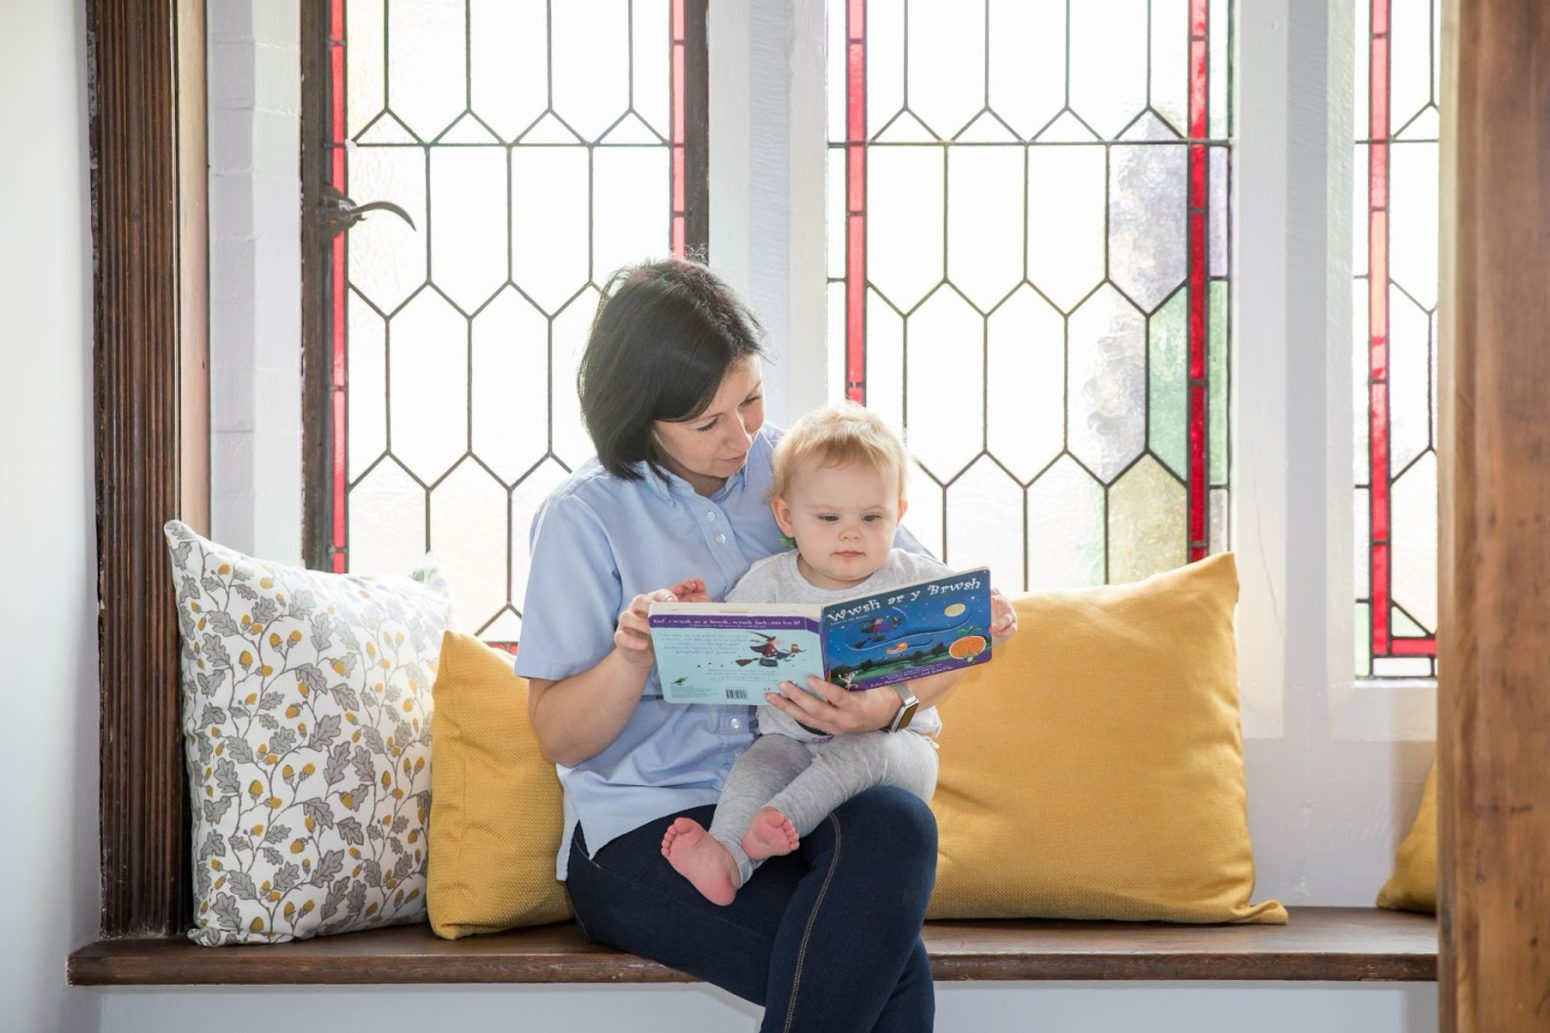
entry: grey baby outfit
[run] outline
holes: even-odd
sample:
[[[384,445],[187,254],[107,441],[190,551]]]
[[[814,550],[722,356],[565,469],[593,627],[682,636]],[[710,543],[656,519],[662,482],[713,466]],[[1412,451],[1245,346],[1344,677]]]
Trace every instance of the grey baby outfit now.
[[[935,707],[921,707],[902,734],[874,731],[831,736],[811,732],[779,710],[764,704],[757,708],[758,739],[735,761],[719,800],[709,832],[737,861],[741,886],[757,866],[742,849],[741,840],[761,806],[772,805],[791,821],[799,838],[807,836],[841,803],[868,788],[881,785],[898,786],[928,801],[934,790],[938,768],[933,737],[942,729]],[[726,601],[749,603],[789,602],[826,604],[948,574],[951,569],[931,558],[894,548],[882,566],[862,584],[838,591],[812,586],[798,570],[796,551],[780,553],[755,563],[727,595]]]

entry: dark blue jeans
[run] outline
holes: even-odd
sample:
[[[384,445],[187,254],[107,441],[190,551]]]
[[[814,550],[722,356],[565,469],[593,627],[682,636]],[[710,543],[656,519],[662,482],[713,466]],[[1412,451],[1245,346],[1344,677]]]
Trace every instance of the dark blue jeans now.
[[[607,844],[590,860],[578,827],[569,860],[567,887],[581,929],[590,939],[676,967],[766,1008],[761,1030],[785,1033],[916,1033],[933,1028],[934,996],[929,963],[919,933],[935,875],[936,825],[927,805],[905,790],[880,786],[845,802],[790,855],[766,860],[727,908],[708,903],[660,854],[661,839],[674,814],[656,819]],[[706,805],[683,813],[708,827],[714,808]]]

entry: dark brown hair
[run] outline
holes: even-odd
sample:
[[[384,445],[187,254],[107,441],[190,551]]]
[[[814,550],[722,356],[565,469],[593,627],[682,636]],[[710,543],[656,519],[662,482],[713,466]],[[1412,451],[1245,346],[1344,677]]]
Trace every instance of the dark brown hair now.
[[[640,478],[636,465],[643,461],[658,470],[651,432],[653,420],[679,422],[694,419],[708,407],[733,365],[746,357],[762,355],[762,326],[727,284],[703,265],[678,258],[624,268],[614,275],[605,289],[576,377],[583,418],[602,466],[626,481]]]

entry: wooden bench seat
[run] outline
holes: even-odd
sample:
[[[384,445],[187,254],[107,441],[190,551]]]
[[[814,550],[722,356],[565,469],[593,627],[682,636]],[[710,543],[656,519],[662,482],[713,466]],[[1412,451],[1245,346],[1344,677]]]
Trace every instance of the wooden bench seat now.
[[[1430,916],[1363,908],[1291,908],[1287,926],[1197,926],[1043,920],[930,922],[924,935],[936,980],[1205,980],[1436,981],[1438,927]],[[70,984],[91,986],[248,984],[660,983],[696,981],[692,977],[653,962],[586,942],[569,923],[449,941],[436,938],[425,925],[391,928],[276,945],[211,949],[173,938],[102,940],[74,952],[67,963]]]

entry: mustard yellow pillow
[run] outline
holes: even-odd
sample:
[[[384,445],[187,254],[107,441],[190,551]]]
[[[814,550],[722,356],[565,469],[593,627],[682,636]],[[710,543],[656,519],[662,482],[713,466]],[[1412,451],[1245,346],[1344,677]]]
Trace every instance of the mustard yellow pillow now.
[[[1276,902],[1249,903],[1255,875],[1247,824],[1233,629],[1237,582],[1233,557],[1226,553],[1132,584],[1024,596],[1015,600],[1020,633],[986,665],[973,669],[944,704],[940,778],[932,805],[940,828],[938,876],[928,918],[1061,917],[1087,919],[1285,923],[1286,911]]]
[[[1380,891],[1376,902],[1379,907],[1436,913],[1438,840],[1436,794],[1437,772],[1435,761],[1427,777],[1418,811],[1411,829],[1396,851],[1394,872]]]
[[[434,690],[427,908],[434,933],[449,939],[515,927],[561,921],[571,916],[568,899],[554,875],[562,827],[562,794],[553,765],[543,758],[527,718],[527,681],[513,674],[511,657],[471,637],[450,631],[444,634]]]

